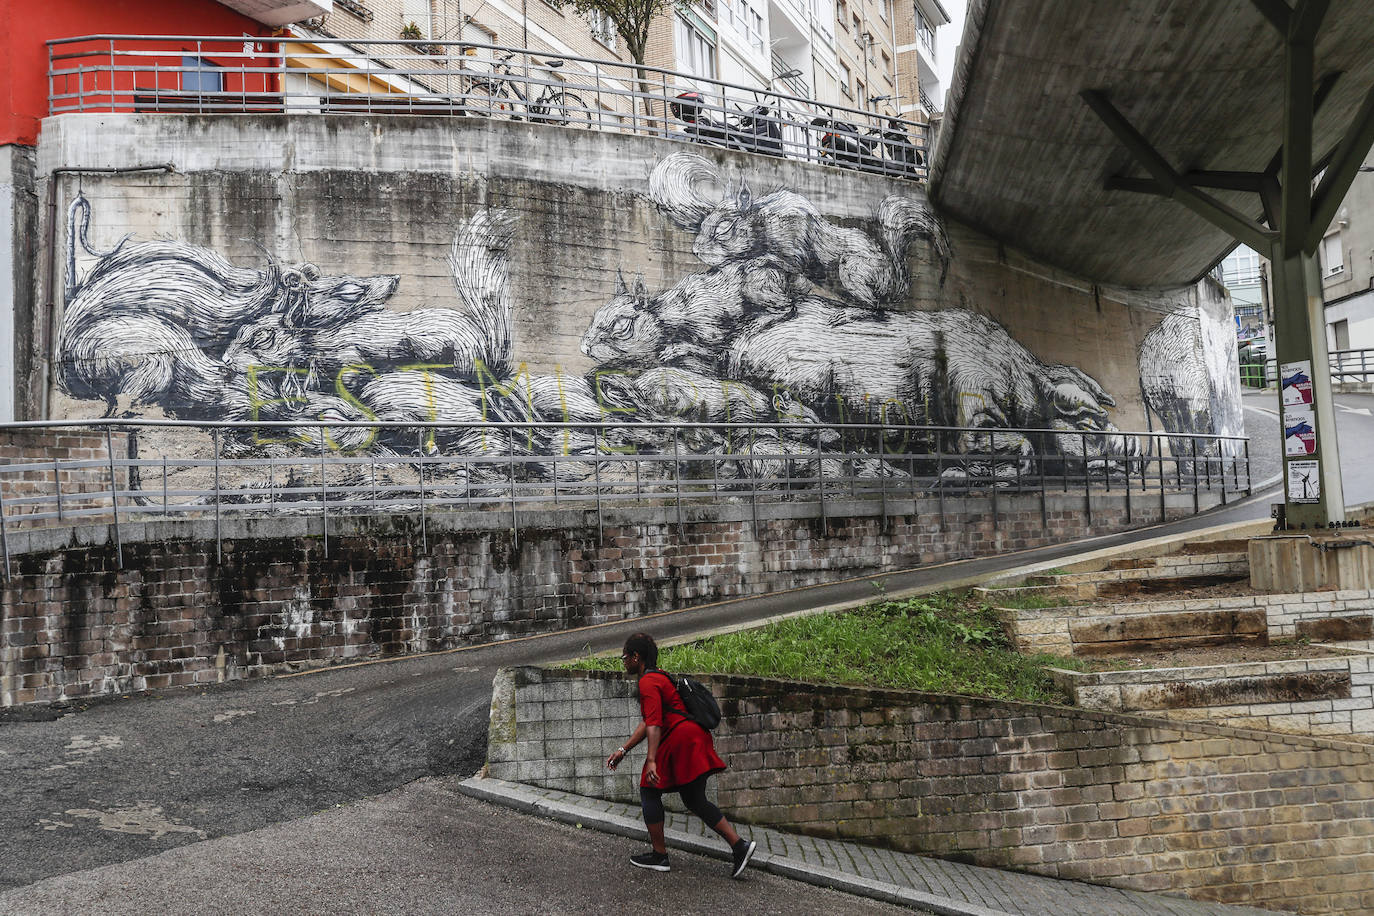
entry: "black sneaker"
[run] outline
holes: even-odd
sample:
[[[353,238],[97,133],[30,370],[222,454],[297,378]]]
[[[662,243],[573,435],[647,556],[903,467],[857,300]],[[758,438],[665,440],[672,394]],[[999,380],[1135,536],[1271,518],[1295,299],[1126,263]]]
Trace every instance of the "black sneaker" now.
[[[732,858],[733,862],[732,873],[732,878],[738,878],[746,867],[756,850],[756,845],[754,841],[741,838],[732,848]]]
[[[669,859],[666,853],[660,853],[651,851],[631,856],[630,861],[636,867],[665,872],[670,871]]]

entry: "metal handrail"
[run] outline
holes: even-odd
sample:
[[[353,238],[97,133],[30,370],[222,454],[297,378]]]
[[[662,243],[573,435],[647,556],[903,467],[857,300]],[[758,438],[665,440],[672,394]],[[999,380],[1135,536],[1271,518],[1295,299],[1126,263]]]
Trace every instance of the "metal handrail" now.
[[[1089,525],[1100,494],[1124,494],[1128,519],[1135,499],[1157,500],[1162,515],[1168,494],[1190,493],[1197,511],[1203,493],[1249,493],[1252,486],[1247,439],[1227,436],[900,425],[876,423],[725,422],[481,423],[350,421],[204,421],[108,419],[28,422],[0,425],[0,437],[9,432],[79,430],[105,442],[105,456],[57,459],[45,454],[0,466],[0,539],[7,577],[11,534],[20,529],[112,521],[114,544],[122,559],[122,523],[177,517],[213,517],[218,542],[222,518],[236,515],[318,517],[327,542],[332,518],[380,513],[417,513],[424,524],[435,511],[473,510],[506,520],[518,539],[521,512],[545,507],[594,510],[599,527],[608,507],[655,506],[675,512],[681,524],[686,506],[748,504],[757,525],[759,505],[782,502],[811,507],[822,518],[838,510],[827,505],[837,499],[877,501],[884,520],[901,500],[936,499],[942,525],[947,498],[990,497],[993,526],[1000,525],[999,498],[1039,494],[1042,519],[1051,493],[1079,495]],[[157,431],[182,432],[167,453],[159,453]],[[347,430],[370,430],[371,440],[345,437]],[[116,457],[115,434],[130,445]],[[202,450],[185,454],[198,441]]]
[[[928,141],[927,126],[857,108],[820,103],[810,98],[720,81],[657,67],[568,55],[533,53],[523,48],[466,41],[407,40],[349,41],[319,38],[188,36],[94,35],[48,40],[49,114],[126,111],[185,114],[295,114],[418,115],[498,118],[651,136],[811,162],[912,180],[925,179]],[[211,74],[219,89],[187,88],[189,74],[197,81]]]
[[[1341,350],[1332,350],[1328,352],[1328,361],[1332,380],[1337,382],[1357,380],[1363,382],[1374,382],[1374,348],[1353,348]],[[1265,385],[1276,383],[1279,375],[1277,359],[1270,357],[1265,360],[1263,378],[1259,380]],[[1259,374],[1252,369],[1248,372],[1242,367],[1242,379],[1257,378]]]

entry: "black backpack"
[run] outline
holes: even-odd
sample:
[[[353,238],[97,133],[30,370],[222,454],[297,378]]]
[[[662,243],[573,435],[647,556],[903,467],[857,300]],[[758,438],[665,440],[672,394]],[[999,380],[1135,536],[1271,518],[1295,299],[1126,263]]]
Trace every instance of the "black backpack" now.
[[[707,686],[697,680],[684,675],[673,676],[660,669],[648,669],[664,675],[674,685],[683,704],[686,716],[708,730],[713,730],[718,726],[722,718],[720,708],[718,703]]]

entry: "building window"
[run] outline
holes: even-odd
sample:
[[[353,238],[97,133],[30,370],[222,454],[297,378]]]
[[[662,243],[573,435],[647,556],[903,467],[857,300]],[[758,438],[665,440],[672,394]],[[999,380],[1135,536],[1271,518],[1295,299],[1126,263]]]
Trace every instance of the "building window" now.
[[[866,89],[862,81],[856,80],[855,83],[856,107],[867,110],[868,106],[866,95]]]
[[[848,8],[846,0],[837,0],[836,5],[836,18],[841,29],[848,30]]]
[[[1332,325],[1334,350],[1351,350],[1348,321],[1344,319],[1334,322]]]
[[[764,25],[762,16],[745,0],[722,0],[720,7],[720,21],[726,23],[758,53],[762,54],[765,48]]]
[[[930,52],[934,55],[935,43],[935,32],[929,22],[919,8],[918,6],[915,10],[915,17],[918,37]]]
[[[194,56],[182,56],[181,88],[183,92],[218,93],[223,91],[223,73],[222,69],[202,58]]]
[[[616,42],[617,34],[614,22],[609,15],[601,11],[591,11],[588,15],[588,21],[592,37],[598,42],[612,51],[616,50]]]
[[[1321,259],[1324,276],[1329,277],[1342,274],[1344,270],[1343,250],[1341,240],[1341,235],[1339,231],[1327,235],[1323,240],[1321,251]]]
[[[848,66],[843,63],[839,63],[840,73],[840,91],[845,98],[852,99],[851,80],[851,72]]]
[[[710,79],[715,78],[716,66],[714,39],[680,16],[675,20],[675,33],[679,69],[692,75]]]
[[[889,84],[893,84],[893,77],[892,60],[885,51],[881,53],[882,67],[882,71],[886,80]]]
[[[880,15],[884,21],[891,21],[892,15],[892,11],[891,0],[880,0]]]
[[[433,37],[431,7],[428,0],[405,0],[402,10],[402,25],[406,26],[412,24],[416,25],[424,37],[428,38]]]

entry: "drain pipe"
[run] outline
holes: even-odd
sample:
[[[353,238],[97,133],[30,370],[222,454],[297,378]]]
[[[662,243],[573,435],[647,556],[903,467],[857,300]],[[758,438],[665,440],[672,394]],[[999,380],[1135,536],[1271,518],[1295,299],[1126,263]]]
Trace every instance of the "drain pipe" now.
[[[50,170],[47,192],[47,239],[48,257],[42,337],[43,385],[40,394],[39,417],[49,419],[50,394],[54,381],[54,365],[58,358],[54,333],[57,274],[59,267],[56,245],[57,181],[60,176],[70,174],[129,174],[149,172],[171,173],[175,171],[173,164],[121,167],[61,167]],[[64,308],[69,288],[64,291],[63,302]],[[68,238],[68,247],[74,243]],[[75,277],[67,279],[70,284]]]

